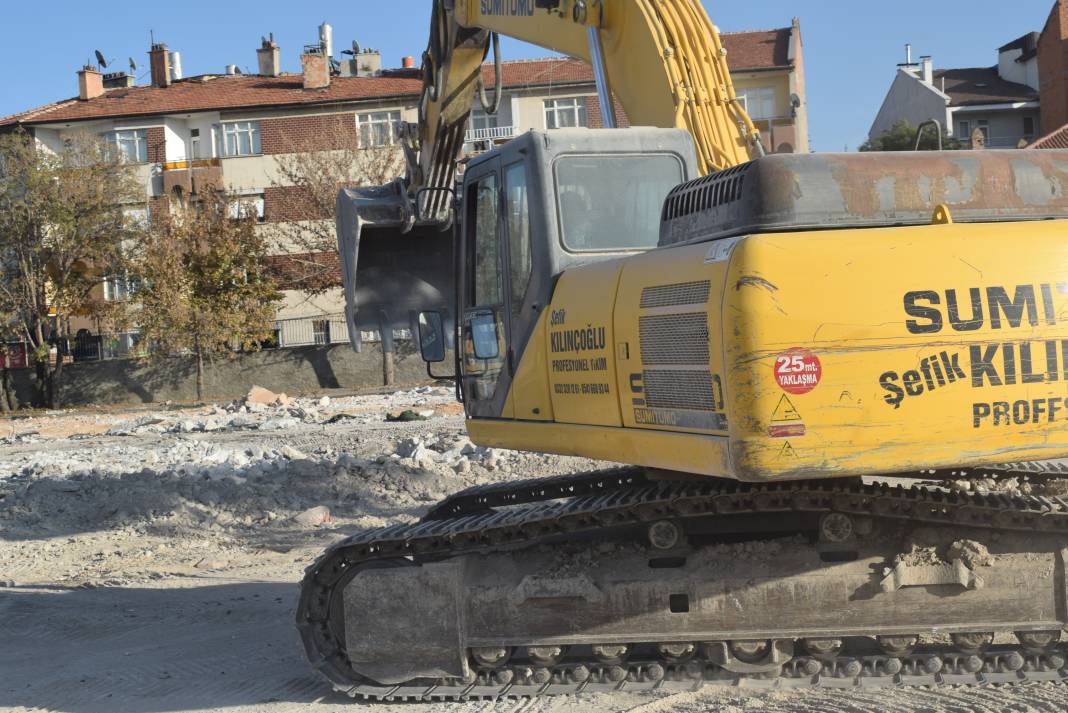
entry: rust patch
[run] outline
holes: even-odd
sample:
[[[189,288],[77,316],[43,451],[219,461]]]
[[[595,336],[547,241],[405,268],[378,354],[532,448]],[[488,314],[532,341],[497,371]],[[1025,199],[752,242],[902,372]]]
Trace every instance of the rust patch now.
[[[847,213],[860,217],[875,216],[887,211],[906,212],[930,208],[942,202],[958,209],[988,213],[992,216],[1025,208],[1034,201],[1034,196],[1025,196],[1029,182],[1021,180],[1020,171],[1033,170],[1032,182],[1062,185],[1066,177],[1063,155],[1055,156],[1043,152],[989,151],[955,152],[913,152],[834,155],[827,156],[827,165],[845,201]],[[1068,197],[1054,191],[1049,200],[1041,201],[1045,207],[1064,210],[1068,205]],[[886,193],[880,196],[880,184]],[[1028,186],[1032,194],[1036,186]]]

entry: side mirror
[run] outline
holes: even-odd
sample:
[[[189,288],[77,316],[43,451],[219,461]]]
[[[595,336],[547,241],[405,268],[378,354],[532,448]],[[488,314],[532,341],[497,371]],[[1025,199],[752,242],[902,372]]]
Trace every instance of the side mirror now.
[[[445,339],[443,321],[440,313],[435,311],[419,313],[418,326],[420,348],[423,360],[428,363],[439,363],[445,361]]]
[[[498,358],[500,353],[498,337],[497,320],[492,311],[475,313],[469,317],[474,354],[476,358],[486,360]]]

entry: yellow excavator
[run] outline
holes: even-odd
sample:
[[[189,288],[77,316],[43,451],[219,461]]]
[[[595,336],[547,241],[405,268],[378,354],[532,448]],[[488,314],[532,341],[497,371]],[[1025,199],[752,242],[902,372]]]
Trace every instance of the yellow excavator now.
[[[590,457],[627,465],[588,473],[476,487],[439,502],[420,522],[358,533],[329,548],[306,572],[296,615],[307,657],[337,689],[357,698],[438,700],[740,685],[780,688],[971,685],[1066,679],[1068,651],[1059,641],[1068,619],[1068,503],[1055,459],[1068,457],[1068,152],[998,151],[763,156],[753,125],[735,98],[717,32],[696,0],[435,0],[419,124],[408,131],[409,175],[391,187],[344,191],[339,198],[338,226],[350,326],[380,311],[366,282],[361,240],[450,242],[455,294],[420,287],[410,292],[444,304],[419,314],[415,324],[427,363],[445,362],[450,346],[471,439],[479,445]],[[499,32],[590,61],[608,122],[615,97],[637,129],[533,131],[467,161],[455,180],[464,129],[477,92],[492,110],[481,67]]]

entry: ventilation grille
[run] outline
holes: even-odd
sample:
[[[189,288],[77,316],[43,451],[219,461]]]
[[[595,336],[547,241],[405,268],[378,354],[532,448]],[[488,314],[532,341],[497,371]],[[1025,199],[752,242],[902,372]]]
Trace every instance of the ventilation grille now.
[[[648,370],[643,373],[644,395],[647,407],[658,409],[709,411],[716,411],[716,402],[711,375],[706,371]]]
[[[639,321],[642,363],[646,365],[690,365],[707,367],[710,359],[709,330],[707,313],[693,313],[643,317]]]
[[[711,291],[711,281],[703,281],[651,287],[645,288],[642,293],[641,304],[641,309],[701,304],[707,304],[709,300]]]
[[[684,216],[696,213],[737,201],[742,197],[745,179],[751,164],[743,164],[678,186],[670,193],[664,204],[663,220],[668,221]]]

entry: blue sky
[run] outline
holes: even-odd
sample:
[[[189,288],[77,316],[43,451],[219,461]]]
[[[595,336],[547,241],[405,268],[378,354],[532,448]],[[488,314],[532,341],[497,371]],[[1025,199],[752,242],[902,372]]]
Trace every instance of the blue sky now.
[[[99,3],[54,0],[44,4],[5,2],[0,30],[0,116],[76,94],[76,70],[99,49],[122,70],[132,55],[146,73],[150,31],[182,55],[186,75],[222,71],[227,63],[254,70],[259,37],[272,31],[282,48],[284,69],[298,72],[300,47],[316,41],[318,24],[326,20],[334,26],[337,49],[347,47],[352,39],[382,51],[385,66],[399,66],[402,55],[419,56],[426,45],[430,0],[351,0],[342,3],[217,1],[189,0],[180,3],[121,0]],[[863,140],[910,41],[917,55],[932,54],[937,68],[993,66],[998,47],[1027,32],[1041,30],[1054,0],[976,0],[966,3],[894,3],[889,11],[868,0],[782,0],[705,2],[713,21],[724,31],[783,27],[798,15],[804,35],[812,141],[816,151],[855,149]],[[546,55],[540,49],[513,42],[503,42],[506,60]]]

